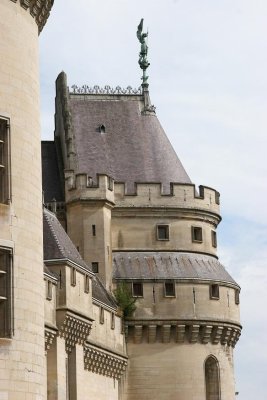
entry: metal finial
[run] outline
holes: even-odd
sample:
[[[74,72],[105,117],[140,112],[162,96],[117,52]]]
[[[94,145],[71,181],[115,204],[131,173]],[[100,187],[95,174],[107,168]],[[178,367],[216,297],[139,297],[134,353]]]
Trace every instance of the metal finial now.
[[[147,84],[148,77],[146,73],[146,71],[150,64],[147,59],[148,48],[147,43],[148,31],[147,33],[143,33],[143,18],[142,18],[138,26],[137,31],[137,37],[139,41],[141,44],[141,50],[139,54],[139,63],[140,67],[143,71],[142,82],[142,87],[148,87],[148,82]]]

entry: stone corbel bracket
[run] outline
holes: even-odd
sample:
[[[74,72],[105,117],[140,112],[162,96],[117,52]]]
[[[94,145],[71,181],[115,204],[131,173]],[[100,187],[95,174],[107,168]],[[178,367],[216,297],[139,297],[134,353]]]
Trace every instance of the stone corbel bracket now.
[[[17,3],[19,2],[21,6],[22,7],[26,10],[29,11],[32,16],[35,20],[37,24],[39,29],[39,33],[41,32],[50,14],[50,12],[54,2],[54,0],[11,0],[12,2]]]
[[[127,341],[136,343],[137,344],[146,342],[151,343],[159,342],[166,343],[172,342],[181,343],[187,342],[192,343],[200,343],[205,344],[209,343],[226,345],[234,348],[241,334],[241,326],[229,323],[220,323],[212,321],[203,322],[205,321],[150,321],[126,321],[125,331]]]
[[[53,342],[54,338],[57,334],[57,330],[54,329],[47,326],[45,326],[45,350],[46,354],[47,352],[50,348]]]
[[[86,370],[102,375],[106,376],[111,377],[118,380],[121,378],[125,371],[127,366],[127,360],[121,357],[111,353],[98,349],[94,348],[88,345],[84,349],[84,365]]]
[[[70,353],[76,344],[84,346],[86,340],[90,333],[92,325],[92,320],[83,317],[68,310],[63,310],[65,311],[59,310],[61,311],[57,311],[57,324],[59,331],[59,336],[65,339],[65,345],[66,353]]]

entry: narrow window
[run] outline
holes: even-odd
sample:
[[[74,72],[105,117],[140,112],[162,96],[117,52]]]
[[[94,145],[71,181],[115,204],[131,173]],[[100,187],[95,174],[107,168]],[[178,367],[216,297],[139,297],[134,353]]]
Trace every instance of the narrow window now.
[[[202,236],[202,228],[200,227],[192,227],[192,240],[193,242],[197,242],[201,243],[203,241]]]
[[[100,324],[104,324],[104,308],[102,307],[100,307]]]
[[[219,299],[219,285],[217,284],[213,284],[211,285],[210,286],[210,298],[213,299]]]
[[[96,236],[96,225],[92,225],[92,236]]]
[[[165,282],[164,285],[165,293],[165,297],[175,297],[175,283],[173,282]]]
[[[99,271],[99,263],[97,262],[92,262],[92,270],[94,273],[98,273]]]
[[[157,240],[169,240],[169,225],[157,225]]]
[[[7,204],[10,199],[10,165],[9,136],[8,121],[4,119],[0,118],[0,203]]]
[[[12,310],[13,305],[12,296],[12,253],[10,249],[0,248],[0,337],[12,337]]]
[[[111,315],[111,329],[113,329],[114,331],[115,327],[115,313],[112,312]]]
[[[73,266],[71,269],[71,284],[72,286],[76,286],[76,270]]]
[[[84,291],[85,293],[89,293],[90,289],[90,279],[89,275],[85,275],[84,280]]]
[[[108,188],[111,192],[113,189],[114,182],[113,179],[111,177],[108,177]]]
[[[139,282],[133,282],[132,285],[132,293],[133,297],[143,297],[143,284]]]
[[[206,400],[219,400],[221,399],[220,392],[220,380],[219,367],[218,362],[216,358],[212,356],[209,356],[205,363],[205,372],[206,394]]]
[[[101,124],[99,127],[99,132],[101,133],[105,133],[106,129],[105,125]]]
[[[51,281],[47,281],[46,288],[46,299],[48,300],[52,300],[52,283]]]
[[[217,236],[216,232],[212,230],[211,232],[212,246],[215,248],[217,248]]]
[[[235,304],[237,304],[237,306],[240,302],[240,291],[237,289],[235,289]]]

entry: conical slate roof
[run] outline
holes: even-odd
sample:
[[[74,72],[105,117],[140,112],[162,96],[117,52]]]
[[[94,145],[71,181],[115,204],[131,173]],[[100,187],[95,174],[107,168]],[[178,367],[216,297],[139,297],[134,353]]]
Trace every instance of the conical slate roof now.
[[[176,154],[155,114],[151,113],[145,115],[141,112],[144,108],[143,96],[111,95],[84,95],[70,94],[69,103],[71,112],[78,172],[87,173],[95,180],[97,172],[112,176],[118,182],[125,182],[128,193],[133,191],[135,182],[159,182],[163,184],[164,190],[168,191],[170,182],[191,183],[190,179]],[[102,125],[102,134],[100,131]]]

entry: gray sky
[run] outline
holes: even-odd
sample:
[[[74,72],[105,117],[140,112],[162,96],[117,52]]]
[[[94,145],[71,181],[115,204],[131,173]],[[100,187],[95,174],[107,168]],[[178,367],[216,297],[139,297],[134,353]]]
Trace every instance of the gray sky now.
[[[59,72],[63,70],[67,73],[69,85],[75,84],[82,85],[139,86],[141,74],[138,64],[139,44],[136,37],[136,28],[141,18],[145,19],[144,25],[149,31],[149,60],[151,65],[148,71],[152,102],[157,108],[157,115],[190,177],[197,185],[202,184],[216,188],[221,194],[221,211],[223,219],[218,234],[220,260],[242,287],[241,300],[242,323],[245,327],[235,351],[236,386],[240,400],[265,400],[267,396],[266,376],[267,372],[267,356],[266,335],[267,321],[265,307],[267,300],[267,214],[266,209],[267,189],[266,185],[267,167],[266,159],[267,137],[267,4],[265,0],[76,0],[56,0],[49,20],[40,38],[42,113],[42,125],[43,139],[53,139],[54,82]]]

